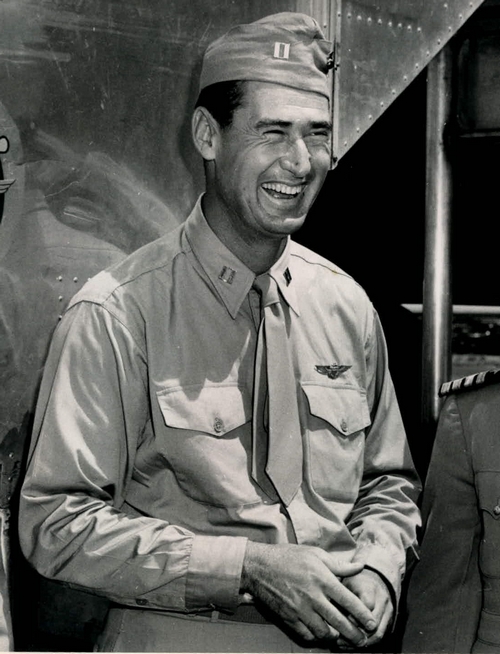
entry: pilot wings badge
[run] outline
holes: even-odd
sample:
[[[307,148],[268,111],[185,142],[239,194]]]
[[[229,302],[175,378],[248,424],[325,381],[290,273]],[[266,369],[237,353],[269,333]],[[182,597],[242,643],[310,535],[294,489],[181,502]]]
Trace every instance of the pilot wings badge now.
[[[316,365],[315,370],[319,373],[326,376],[330,379],[336,379],[346,371],[352,367],[351,365],[332,364],[334,365]]]

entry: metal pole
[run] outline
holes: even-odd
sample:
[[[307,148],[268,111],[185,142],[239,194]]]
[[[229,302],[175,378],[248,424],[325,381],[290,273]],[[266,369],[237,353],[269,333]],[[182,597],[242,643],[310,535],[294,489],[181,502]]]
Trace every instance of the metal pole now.
[[[451,320],[452,312],[450,262],[450,246],[452,185],[452,170],[446,140],[446,128],[451,116],[452,74],[452,58],[450,46],[446,46],[428,66],[427,89],[427,164],[426,223],[423,304],[422,418],[425,438],[433,439],[441,402],[437,394],[441,383],[449,379],[451,372]]]

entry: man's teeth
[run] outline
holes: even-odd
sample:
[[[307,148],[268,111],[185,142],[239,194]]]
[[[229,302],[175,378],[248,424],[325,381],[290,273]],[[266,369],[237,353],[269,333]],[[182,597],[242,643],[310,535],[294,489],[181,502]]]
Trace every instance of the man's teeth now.
[[[294,186],[290,186],[282,183],[266,183],[262,185],[265,190],[267,190],[284,195],[292,196],[296,196],[301,193],[303,189],[303,185]]]

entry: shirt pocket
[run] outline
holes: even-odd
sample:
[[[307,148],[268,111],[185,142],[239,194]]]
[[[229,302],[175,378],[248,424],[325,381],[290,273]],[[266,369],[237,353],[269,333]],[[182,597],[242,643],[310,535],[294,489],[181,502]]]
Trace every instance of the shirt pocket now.
[[[306,434],[306,473],[313,489],[325,499],[345,503],[353,502],[357,496],[363,470],[364,442],[365,429],[371,424],[366,395],[359,387],[342,385],[325,385],[303,382],[302,387],[307,399],[309,413]]]
[[[478,500],[481,511],[483,524],[483,533],[480,551],[480,566],[483,573],[492,577],[500,577],[500,557],[498,553],[498,544],[500,541],[500,471],[481,471],[476,473],[476,486],[478,490]]]
[[[234,384],[177,387],[160,390],[156,394],[166,430],[157,440],[157,446],[174,472],[177,482],[186,495],[197,501],[220,507],[235,507],[259,501],[251,476],[251,399],[246,389]]]

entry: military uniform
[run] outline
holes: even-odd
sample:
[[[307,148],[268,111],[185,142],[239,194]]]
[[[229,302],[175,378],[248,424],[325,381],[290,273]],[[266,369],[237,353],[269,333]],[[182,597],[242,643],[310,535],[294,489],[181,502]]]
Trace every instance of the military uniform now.
[[[423,499],[423,518],[425,527],[420,560],[415,569],[410,582],[408,597],[409,616],[404,638],[403,652],[500,652],[500,369],[480,373],[444,384],[440,393],[447,398],[441,412]]]
[[[232,29],[208,47],[203,64],[199,93],[224,81],[249,81],[248,102],[239,108],[243,128],[231,126],[231,145],[201,104],[193,119],[195,143],[206,162],[207,190],[183,225],[92,279],[72,301],[58,326],[46,364],[33,431],[33,445],[20,503],[20,542],[27,559],[43,576],[84,588],[113,601],[98,648],[107,651],[303,651],[302,645],[276,617],[261,611],[257,586],[246,586],[244,562],[253,545],[313,547],[335,555],[349,571],[352,559],[372,570],[352,585],[378,589],[382,615],[377,623],[363,600],[350,591],[348,598],[367,630],[385,631],[405,570],[405,552],[414,544],[419,515],[415,502],[419,489],[387,365],[385,342],[374,308],[360,287],[339,269],[288,239],[318,191],[330,164],[330,45],[312,17],[287,12]],[[313,603],[330,616],[339,582],[332,572],[328,594],[319,583]],[[301,583],[289,580],[296,568],[281,566],[287,593]],[[353,624],[339,614],[342,635],[353,633]],[[284,98],[285,111],[270,109],[277,98]],[[251,144],[235,155],[248,132]],[[321,648],[331,645],[321,630]],[[251,165],[242,164],[247,152]]]

